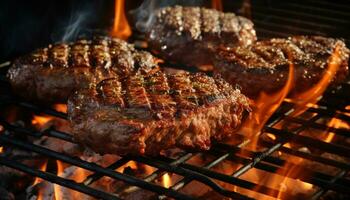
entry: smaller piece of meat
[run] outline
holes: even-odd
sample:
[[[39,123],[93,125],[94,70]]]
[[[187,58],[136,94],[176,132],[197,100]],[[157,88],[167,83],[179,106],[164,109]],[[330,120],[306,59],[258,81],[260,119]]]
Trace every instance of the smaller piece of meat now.
[[[123,79],[107,79],[99,83],[96,87],[80,90],[70,97],[68,104],[68,115],[72,124],[75,140],[99,153],[107,153],[123,155],[128,154],[141,154],[156,155],[165,150],[176,147],[190,149],[206,150],[210,148],[212,140],[222,140],[234,132],[241,122],[242,116],[249,108],[248,100],[238,89],[234,89],[222,79],[218,77],[211,78],[201,73],[193,74],[182,72],[169,74],[155,70],[148,72],[141,72]]]
[[[213,50],[220,46],[233,47],[239,45],[243,46],[251,44],[256,40],[256,36],[253,24],[250,20],[240,16],[237,16],[233,13],[226,13],[218,11],[214,9],[210,9],[198,7],[189,7],[175,6],[162,8],[156,11],[156,18],[150,27],[147,32],[147,37],[150,48],[158,55],[165,60],[191,66],[212,65]]]
[[[119,77],[123,77],[133,73],[139,68],[150,69],[158,66],[156,60],[150,53],[142,51],[135,50],[133,45],[116,38],[102,37],[96,37],[91,40],[82,39],[71,43],[62,43],[50,45],[46,48],[41,48],[30,54],[19,58],[14,61],[8,72],[7,76],[15,93],[28,99],[39,101],[45,103],[66,103],[68,96],[77,89],[91,87],[95,84],[107,78]]]
[[[288,38],[276,38],[263,41],[259,41],[247,47],[227,48],[218,49],[217,55],[214,64],[214,70],[222,75],[224,79],[233,85],[239,85],[242,89],[242,93],[251,98],[256,98],[261,92],[272,93],[282,89],[287,80],[289,71],[289,63],[292,62],[295,71],[294,86],[290,91],[290,95],[294,95],[306,91],[321,80],[327,70],[330,59],[332,54],[338,55],[338,59],[339,67],[333,79],[333,84],[341,83],[347,77],[348,71],[349,50],[342,40],[317,36],[296,36]]]

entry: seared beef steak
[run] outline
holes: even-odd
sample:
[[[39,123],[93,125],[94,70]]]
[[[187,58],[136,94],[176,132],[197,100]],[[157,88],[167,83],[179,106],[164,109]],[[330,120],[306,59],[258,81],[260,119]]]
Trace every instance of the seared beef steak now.
[[[197,7],[186,7],[176,6],[172,7],[161,8],[157,11],[156,18],[148,31],[147,37],[151,49],[155,51],[159,56],[169,61],[194,66],[208,65],[212,63],[213,52],[211,52],[221,45],[229,47],[233,47],[239,45],[245,46],[250,44],[256,40],[255,30],[253,28],[253,23],[249,20],[241,16],[237,16],[233,13],[225,13],[217,11],[213,9],[209,9]]]
[[[119,39],[104,37],[100,37],[92,40],[79,40],[73,43],[51,45],[46,48],[39,49],[28,55],[15,60],[8,73],[9,80],[15,92],[27,98],[49,103],[60,102],[65,102],[70,94],[74,91],[80,88],[87,88],[105,79],[118,76],[122,77],[130,74],[140,67],[151,68],[156,66],[156,61],[149,53],[145,52],[136,51],[133,46]]]
[[[305,91],[310,88],[320,80],[328,67],[328,62],[332,53],[335,53],[336,47],[339,55],[340,63],[339,69],[333,80],[335,82],[341,82],[346,78],[348,71],[348,67],[349,49],[347,49],[343,41],[335,39],[316,36],[296,36],[291,38],[281,39],[277,38],[264,41],[260,41],[247,47],[227,48],[218,49],[218,54],[214,63],[214,69],[222,75],[224,79],[233,85],[239,85],[242,89],[242,93],[252,98],[257,97],[261,91],[269,93],[280,90],[285,84],[289,73],[289,58],[294,65],[295,71],[295,85],[290,94],[296,94]]]
[[[147,71],[140,70],[137,74],[123,79],[108,79],[101,82],[94,88],[80,90],[70,97],[68,103],[68,114],[72,124],[75,139],[85,145],[100,153],[129,154],[143,154],[154,155],[158,154],[163,150],[176,147],[206,150],[210,148],[211,140],[220,140],[234,132],[240,123],[244,111],[248,109],[248,100],[238,89],[234,89],[220,77],[211,78],[203,74],[192,74],[185,72],[167,74],[159,70]]]

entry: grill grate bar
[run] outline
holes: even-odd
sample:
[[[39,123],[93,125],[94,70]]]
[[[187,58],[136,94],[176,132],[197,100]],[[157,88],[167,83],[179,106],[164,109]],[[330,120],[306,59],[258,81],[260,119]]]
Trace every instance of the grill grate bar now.
[[[194,171],[180,167],[176,167],[168,165],[164,162],[162,162],[156,159],[148,157],[142,157],[136,156],[138,157],[133,158],[133,160],[144,163],[151,166],[155,167],[159,169],[165,170],[169,172],[178,174],[185,177],[190,177],[197,181],[201,182],[207,185],[212,188],[212,189],[225,196],[230,197],[236,199],[251,199],[233,191],[230,191],[223,188],[210,179],[206,176],[195,171]]]
[[[287,173],[289,169],[283,170],[283,165],[279,163],[280,167],[276,167],[276,163],[283,162],[283,160],[278,159],[273,157],[270,159],[277,159],[272,163],[264,162],[260,162],[254,165],[255,168],[269,172],[275,174],[279,174],[279,175],[294,179],[298,179],[304,182],[307,182],[314,185],[321,187],[326,187],[331,189],[335,191],[341,192],[345,194],[349,194],[350,190],[349,186],[350,182],[346,179],[338,179],[338,181],[334,183],[329,183],[333,176],[324,174],[322,173],[313,171],[304,167],[300,167],[297,165],[290,163],[284,161],[284,163],[290,167],[296,169],[296,171],[302,171],[308,175],[303,175],[299,173]],[[241,163],[246,164],[250,162],[250,159],[246,158],[237,155],[234,157],[230,157],[230,160]]]
[[[310,153],[300,151],[285,147],[282,146],[280,149],[281,152],[300,157],[311,161],[315,161],[320,163],[338,168],[348,170],[350,170],[350,164],[326,158],[320,156],[316,156]],[[274,143],[266,142],[262,142],[258,143],[268,147],[272,145]]]
[[[318,199],[330,189],[331,188],[323,187],[322,189],[321,187],[318,191],[317,190],[314,194],[310,199],[312,200],[316,200]],[[335,182],[346,175],[348,171],[343,170],[344,171],[339,172],[332,180],[329,181],[330,184],[336,183]]]
[[[315,140],[309,137],[304,136],[295,134],[285,130],[283,131],[270,127],[266,127],[265,130],[270,133],[274,134],[277,138],[281,137],[283,134],[283,139],[288,138],[288,142],[301,144],[310,147],[321,149],[330,153],[332,153],[343,156],[349,158],[350,158],[349,151],[350,153],[350,148],[343,146],[335,144],[333,144],[318,140]]]
[[[85,186],[84,184],[78,183],[74,181],[57,176],[50,173],[37,170],[18,162],[13,160],[8,159],[4,157],[0,157],[0,162],[1,164],[24,172],[31,175],[32,176],[41,178],[68,188],[87,194],[92,196],[98,198],[109,200],[116,200],[120,199],[120,198],[114,195],[89,187]]]
[[[76,158],[70,157],[62,153],[59,153],[43,147],[21,141],[11,139],[6,136],[0,135],[0,141],[4,143],[18,147],[25,150],[35,152],[42,155],[48,156],[48,157],[68,163],[90,171],[94,171],[105,175],[118,180],[121,180],[129,184],[135,185],[146,189],[156,193],[163,194],[171,197],[183,199],[193,199],[188,196],[166,188],[153,184],[146,182],[131,176],[114,171],[113,170],[104,168],[94,163],[89,162]]]
[[[169,163],[170,166],[176,166],[182,163],[187,161],[188,160],[193,157],[193,154],[191,153],[186,153],[186,154],[177,159],[172,162]],[[157,170],[145,178],[143,180],[147,182],[150,182],[160,177],[166,173],[166,171],[158,169]],[[134,186],[132,186],[127,188],[126,188],[121,191],[121,193],[134,191],[138,188]]]

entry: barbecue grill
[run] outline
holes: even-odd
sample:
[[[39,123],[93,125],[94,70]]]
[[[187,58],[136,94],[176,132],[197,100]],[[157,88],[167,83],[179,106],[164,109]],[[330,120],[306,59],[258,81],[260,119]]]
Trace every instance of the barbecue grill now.
[[[327,199],[337,194],[336,198],[350,198],[350,181],[349,177],[350,163],[350,147],[345,145],[350,135],[350,129],[330,126],[328,120],[334,118],[349,125],[350,121],[350,79],[337,88],[329,88],[316,104],[304,105],[305,111],[298,116],[292,115],[296,107],[295,102],[285,99],[279,108],[269,119],[262,129],[257,144],[260,150],[255,151],[245,148],[252,140],[241,135],[234,135],[234,144],[217,143],[207,152],[192,152],[182,151],[172,156],[160,156],[156,157],[140,156],[125,156],[106,167],[91,161],[89,161],[36,144],[31,140],[22,139],[28,136],[38,139],[44,137],[54,138],[69,143],[75,144],[70,133],[61,131],[51,127],[42,131],[33,130],[19,124],[12,123],[6,114],[1,115],[0,124],[3,128],[0,134],[0,146],[5,149],[9,148],[32,152],[43,159],[54,161],[58,160],[69,165],[87,170],[92,173],[85,177],[83,181],[75,181],[57,175],[55,169],[42,170],[28,166],[21,157],[8,157],[5,150],[0,156],[0,164],[44,180],[99,199],[123,199],[126,195],[137,192],[141,195],[148,195],[154,198],[196,199],[194,195],[189,193],[185,188],[195,184],[209,188],[207,198],[222,199],[226,198],[239,199],[254,199],[259,197],[250,195],[249,191],[273,198],[302,199]],[[348,46],[350,45],[349,31],[345,28],[350,25],[350,6],[346,2],[337,4],[326,0],[318,1],[308,0],[299,5],[296,0],[280,3],[276,1],[251,1],[251,14],[259,38],[282,37],[299,34],[312,34],[344,38]],[[66,114],[43,105],[32,103],[11,94],[8,83],[4,75],[10,62],[1,63],[0,102],[0,109],[4,111],[9,108],[24,110],[31,114],[43,114],[64,120],[68,120]],[[273,175],[278,175],[311,184],[315,187],[312,193],[303,195],[294,193],[289,190],[282,191],[261,182],[254,182],[244,177],[252,170],[259,170]],[[121,172],[117,170],[131,161],[140,166],[145,165],[154,168],[153,172],[145,176],[138,176],[125,170]],[[92,185],[104,177],[119,181],[124,185],[113,192],[100,190]],[[295,163],[279,155],[292,156],[310,163],[316,163],[323,166],[332,167],[332,173],[321,172],[314,168]],[[331,133],[343,140],[327,142],[318,137],[313,137],[303,134],[306,130],[312,130],[321,134]],[[224,10],[240,12],[244,15],[251,15],[242,9],[242,3],[237,1],[230,3],[224,3]],[[161,185],[158,181],[166,174],[177,177],[170,186]],[[224,163],[231,163],[233,169],[223,172],[215,169]],[[286,173],[285,166],[292,168],[295,173]],[[206,161],[200,162],[190,162],[198,158]],[[134,34],[131,40],[140,40]],[[321,156],[326,153],[333,156]],[[170,65],[179,68],[183,67]]]

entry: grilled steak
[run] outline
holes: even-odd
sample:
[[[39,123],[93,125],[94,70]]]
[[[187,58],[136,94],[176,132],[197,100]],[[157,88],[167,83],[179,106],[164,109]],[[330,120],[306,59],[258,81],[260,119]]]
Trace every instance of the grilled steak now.
[[[219,46],[233,47],[237,45],[248,45],[256,40],[255,30],[253,28],[253,23],[249,20],[241,16],[237,16],[233,13],[225,13],[217,11],[213,9],[209,9],[197,7],[186,7],[177,6],[162,8],[157,11],[156,18],[149,29],[147,36],[150,47],[155,52],[161,57],[169,61],[194,66],[200,66],[212,64],[213,51]]]
[[[211,78],[203,74],[191,74],[187,72],[182,72],[167,74],[159,70],[140,71],[136,74],[123,79],[107,79],[98,84],[95,88],[80,90],[70,97],[68,103],[68,115],[72,123],[74,139],[100,153],[131,154],[143,154],[154,155],[158,154],[163,150],[176,147],[206,150],[210,147],[211,139],[220,140],[234,132],[240,123],[244,110],[248,110],[248,100],[238,89],[234,89],[220,77]]]
[[[132,73],[137,69],[141,67],[146,68],[152,68],[156,66],[156,62],[152,55],[146,52],[136,51],[133,46],[119,39],[104,37],[100,37],[92,40],[79,40],[73,43],[50,45],[46,48],[39,49],[31,54],[15,60],[8,73],[9,80],[15,92],[27,98],[49,103],[58,102],[65,102],[70,94],[74,91],[80,88],[88,88],[104,79],[119,76],[123,77]]]
[[[293,63],[295,71],[295,86],[291,91],[290,95],[297,94],[311,88],[314,85],[321,79],[328,68],[328,62],[333,54],[338,56],[337,60],[339,68],[333,80],[335,84],[341,82],[346,78],[348,71],[348,66],[349,50],[341,40],[316,36],[294,36],[294,37],[283,39],[272,39],[264,41],[260,41],[247,47],[227,48],[218,49],[218,54],[215,60],[214,65],[215,70],[221,74],[225,80],[234,85],[238,84],[242,89],[242,93],[254,99],[262,91],[269,93],[280,90],[285,84],[287,80],[289,71],[289,59]]]

